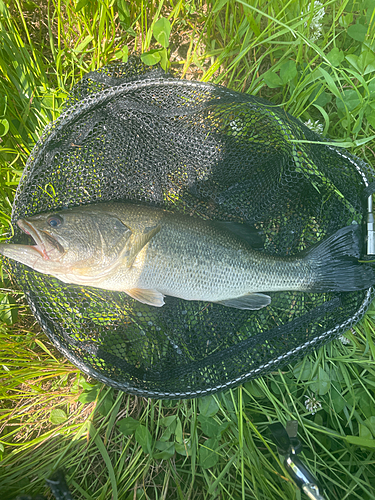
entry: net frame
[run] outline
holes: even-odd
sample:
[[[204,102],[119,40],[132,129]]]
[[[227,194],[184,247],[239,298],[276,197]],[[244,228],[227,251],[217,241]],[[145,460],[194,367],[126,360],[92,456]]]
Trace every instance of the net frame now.
[[[178,80],[159,70],[150,70],[137,59],[130,59],[129,63],[103,68],[86,76],[73,90],[60,117],[46,128],[31,154],[16,194],[12,215],[13,225],[19,218],[69,206],[113,200],[137,201],[208,218],[252,224],[266,239],[264,251],[278,255],[297,253],[341,227],[340,218],[361,224],[365,221],[364,191],[374,179],[374,173],[362,160],[339,148],[319,144],[323,139],[283,110],[261,99],[207,83]],[[289,309],[280,320],[273,320],[269,311],[235,311],[216,304],[194,304],[173,298],[158,311],[151,311],[125,295],[63,285],[55,279],[35,272],[20,264],[8,261],[5,266],[24,292],[33,314],[56,347],[80,370],[108,385],[141,396],[161,398],[192,398],[232,387],[290,363],[341,334],[362,318],[374,297],[374,289],[352,292],[309,295],[309,305],[305,305],[307,293],[272,293],[273,307]],[[134,123],[142,125],[137,134],[142,137],[139,142],[117,138],[112,142],[102,130],[109,130],[115,117],[134,128]],[[115,151],[116,139],[122,151],[137,152],[138,169],[115,157],[115,171],[120,177],[119,186],[114,184],[113,169],[103,151]],[[238,156],[243,149],[262,159],[261,167],[238,166]],[[321,165],[327,157],[335,167],[334,178],[342,167],[344,180],[332,179]],[[269,190],[267,199],[248,202],[247,192],[255,194],[266,184]],[[78,300],[94,313],[86,317],[73,306]],[[336,199],[326,201],[318,222],[317,208],[327,194]],[[150,130],[157,135],[150,161]],[[73,160],[78,164],[76,185],[72,178]],[[16,227],[13,242],[23,241],[24,237]],[[279,181],[286,171],[290,180],[284,185]],[[253,180],[262,171],[267,173],[265,180]],[[299,231],[298,238],[287,229],[293,219],[293,232]],[[172,141],[172,148],[164,147],[165,137]],[[257,114],[256,120],[247,122],[249,113]],[[294,306],[298,311],[295,317],[287,316]],[[217,325],[225,316],[227,323],[223,329]],[[100,302],[109,304],[107,312],[100,309]],[[131,327],[118,327],[121,322],[131,322]],[[354,186],[345,184],[345,176],[349,177]],[[152,188],[143,189],[146,178]],[[261,156],[262,148],[273,154]],[[278,162],[277,169],[268,158]],[[160,163],[155,170],[155,157]]]

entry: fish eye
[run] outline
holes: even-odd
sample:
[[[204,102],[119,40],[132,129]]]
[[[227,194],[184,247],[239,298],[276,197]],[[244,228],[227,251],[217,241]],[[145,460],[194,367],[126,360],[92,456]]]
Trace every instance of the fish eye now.
[[[63,221],[62,217],[61,217],[57,215],[52,215],[54,216],[50,216],[47,220],[47,222],[51,227],[55,228],[61,225],[62,225]]]

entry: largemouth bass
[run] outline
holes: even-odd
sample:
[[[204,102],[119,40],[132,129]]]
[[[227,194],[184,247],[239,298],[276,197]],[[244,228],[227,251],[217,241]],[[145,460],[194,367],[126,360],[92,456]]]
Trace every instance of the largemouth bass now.
[[[375,282],[373,270],[370,266],[358,263],[360,229],[358,225],[344,227],[308,251],[293,257],[282,258],[268,255],[254,249],[226,225],[170,212],[158,208],[122,203],[104,203],[78,207],[22,219],[17,222],[20,228],[34,239],[35,245],[0,244],[0,253],[26,265],[39,272],[54,276],[65,283],[83,285],[124,292],[140,302],[159,307],[163,306],[165,296],[173,296],[188,300],[213,302],[241,309],[259,309],[270,304],[272,298],[264,292],[293,290],[317,292],[358,290],[368,288]]]

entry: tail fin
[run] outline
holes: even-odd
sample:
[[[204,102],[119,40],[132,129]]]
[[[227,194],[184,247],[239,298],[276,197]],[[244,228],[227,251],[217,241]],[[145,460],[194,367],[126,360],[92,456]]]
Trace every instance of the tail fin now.
[[[314,271],[315,280],[310,290],[318,292],[323,291],[353,291],[366,289],[375,284],[375,275],[374,268],[369,265],[359,263],[358,259],[360,255],[361,243],[361,227],[356,224],[341,229],[307,252],[306,257]]]

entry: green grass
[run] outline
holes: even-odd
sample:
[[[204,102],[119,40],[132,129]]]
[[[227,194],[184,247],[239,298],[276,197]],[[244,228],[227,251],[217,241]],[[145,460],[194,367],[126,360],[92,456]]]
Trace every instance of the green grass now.
[[[301,496],[285,469],[267,430],[269,422],[297,420],[304,445],[304,460],[324,485],[329,499],[375,499],[375,381],[374,308],[348,335],[349,345],[337,340],[303,359],[298,365],[245,384],[235,390],[197,400],[175,401],[155,401],[129,396],[87,379],[58,353],[38,327],[22,297],[4,276],[0,291],[0,353],[1,498],[11,498],[22,491],[31,494],[47,492],[43,480],[59,467],[64,467],[74,499],[265,499],[297,499]],[[151,61],[158,59],[181,77],[214,82],[271,100],[305,122],[309,120],[321,129],[330,141],[339,142],[369,163],[374,163],[375,149],[375,1],[323,1],[325,13],[314,30],[314,10],[309,1],[246,0],[135,2],[100,0],[0,1],[0,221],[3,240],[9,232],[12,200],[28,155],[45,125],[59,115],[63,101],[73,84],[87,72],[135,53],[146,53]],[[170,21],[169,45],[162,40],[154,26],[162,16]],[[304,407],[306,398],[316,398],[319,404],[314,415]],[[315,14],[322,7],[315,4]]]

